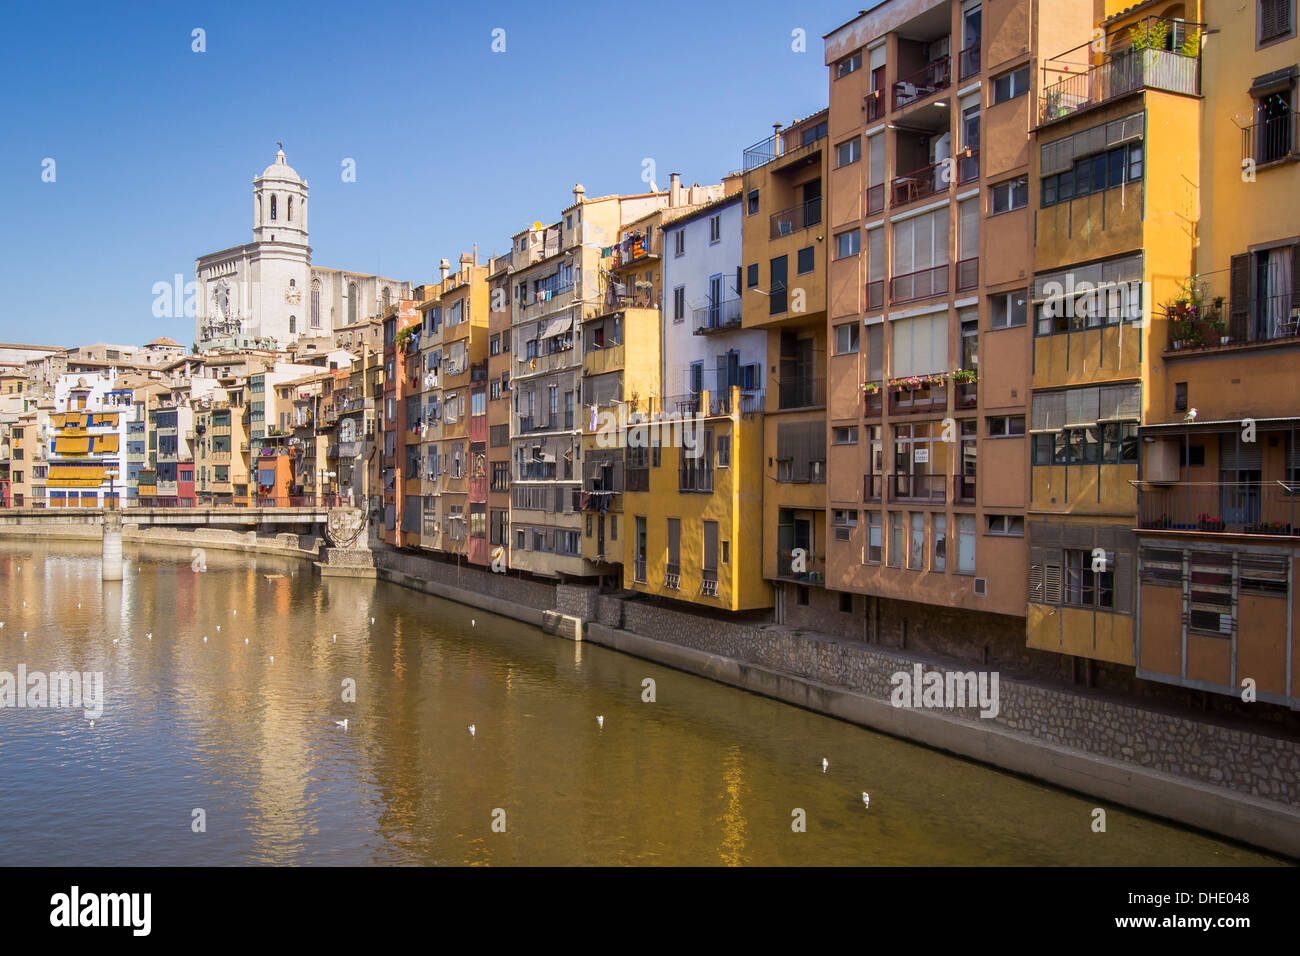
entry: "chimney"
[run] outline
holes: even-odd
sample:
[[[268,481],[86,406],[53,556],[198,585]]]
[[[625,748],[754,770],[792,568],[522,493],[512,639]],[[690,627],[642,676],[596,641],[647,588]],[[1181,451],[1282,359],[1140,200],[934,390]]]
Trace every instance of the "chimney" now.
[[[464,272],[474,265],[474,256],[469,253],[461,253],[459,260],[460,270]]]
[[[576,204],[582,202],[585,194],[585,187],[580,183],[573,186],[574,203]]]
[[[774,152],[776,156],[782,155],[782,142],[780,134],[782,129],[782,124],[778,122],[773,124],[774,134],[773,133],[774,143]]]
[[[670,174],[670,189],[669,204],[670,208],[681,206],[681,180],[680,173],[674,172]]]
[[[446,258],[440,259],[440,267],[441,279],[444,283],[448,276],[450,269],[450,261]]]

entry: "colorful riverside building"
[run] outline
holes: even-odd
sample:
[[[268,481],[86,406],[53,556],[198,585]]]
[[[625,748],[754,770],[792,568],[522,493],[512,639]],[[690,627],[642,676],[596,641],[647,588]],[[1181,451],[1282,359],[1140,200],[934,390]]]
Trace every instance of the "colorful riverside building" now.
[[[45,483],[45,497],[49,508],[118,507],[123,496],[124,456],[127,443],[127,425],[136,415],[131,389],[118,387],[116,374],[110,373],[62,376],[55,384],[54,411],[49,418],[48,472]]]
[[[826,591],[828,544],[826,534],[827,272],[832,240],[827,231],[825,190],[829,171],[828,132],[829,110],[823,109],[783,129],[777,123],[774,134],[744,151],[742,242],[745,290],[741,298],[741,327],[766,332],[764,419],[761,549],[764,577],[774,583],[774,620],[784,624],[789,608],[824,607],[834,601]]]
[[[415,298],[389,304],[382,314],[383,334],[383,369],[378,395],[382,402],[380,416],[383,444],[379,454],[379,482],[376,486],[382,510],[382,540],[393,546],[419,546],[419,530],[407,530],[411,518],[403,519],[409,494],[414,494],[418,505],[418,484],[409,490],[404,476],[408,445],[418,446],[418,432],[415,421],[406,421],[406,398],[420,391],[418,339],[412,331],[420,326],[420,313]]]
[[[1254,681],[1259,701],[1300,708],[1300,606],[1295,590],[1300,577],[1300,209],[1300,138],[1296,109],[1300,51],[1294,2],[1229,3],[1211,0],[1185,14],[1206,24],[1199,52],[1202,101],[1195,117],[1160,125],[1153,100],[1162,95],[1147,89],[1147,134],[1152,163],[1178,153],[1177,183],[1200,183],[1194,266],[1185,276],[1171,268],[1155,299],[1144,359],[1144,419],[1139,431],[1142,469],[1137,492],[1137,632],[1134,649],[1138,677],[1239,698],[1246,678]],[[1175,37],[1196,37],[1194,24],[1170,28]],[[1120,14],[1102,24],[1116,31],[1129,21]],[[1162,4],[1144,12],[1167,15]]]
[[[624,588],[723,610],[751,610],[772,605],[771,586],[764,580],[759,535],[762,519],[763,473],[763,365],[766,360],[767,334],[741,327],[743,197],[739,176],[726,177],[723,197],[683,210],[662,226],[664,313],[660,340],[651,351],[629,338],[626,347],[631,357],[648,350],[656,359],[662,354],[662,397],[626,405],[626,417],[634,421],[621,429],[624,533],[622,581]],[[589,465],[598,451],[584,457]]]
[[[511,311],[510,276],[511,253],[492,258],[488,266],[489,304],[489,345],[487,363],[488,384],[487,413],[488,538],[489,560],[497,561],[497,567],[510,568],[511,371]]]
[[[245,404],[245,385],[235,377],[224,377],[217,380],[219,387],[214,394],[200,399],[195,409],[194,440],[195,490],[198,503],[212,505],[246,504],[248,499],[249,473],[249,445],[244,416]]]

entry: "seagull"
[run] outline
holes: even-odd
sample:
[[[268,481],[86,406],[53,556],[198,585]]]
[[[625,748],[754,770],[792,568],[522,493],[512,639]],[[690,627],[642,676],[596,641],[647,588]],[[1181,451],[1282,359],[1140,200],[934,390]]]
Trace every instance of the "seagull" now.
[[[116,645],[117,644],[118,644],[120,639],[113,639],[112,643]]]
[[[864,804],[864,807],[869,809],[870,801],[869,795],[866,791],[862,791],[862,796]]]
[[[203,641],[205,644],[208,640],[207,635],[203,636]]]
[[[343,729],[347,730],[349,725],[349,720],[346,718],[341,721],[335,721],[336,725],[343,728]]]
[[[92,729],[94,728],[95,724],[94,720],[93,719],[89,721],[89,728]]]
[[[217,624],[216,629],[219,632],[221,630],[221,626]]]
[[[471,736],[475,736],[476,730],[476,724],[472,724],[468,726],[468,730]]]
[[[603,730],[603,723],[604,719],[603,715],[598,715],[596,719],[597,719],[598,725]]]
[[[269,657],[269,660],[272,664],[274,661],[274,657],[273,655]]]
[[[332,642],[337,642],[337,634],[333,634]]]
[[[476,621],[475,619],[471,619],[471,626],[474,627],[476,626]]]
[[[148,634],[147,632],[147,639],[151,640],[152,639],[152,635],[150,631]]]
[[[236,609],[232,609],[232,616],[236,615],[237,614],[237,610]]]
[[[1198,409],[1194,407],[1189,409],[1185,416],[1185,422],[1194,422],[1198,416]]]
[[[247,639],[246,637],[244,642],[246,646],[247,644],[248,646],[249,641],[248,637]]]
[[[823,757],[822,764],[823,773],[826,773],[828,770],[829,764],[827,759]]]
[[[373,624],[375,623],[375,618],[373,617],[370,618],[370,623]]]
[[[80,602],[78,602],[77,607],[79,610],[81,607],[82,606]]]

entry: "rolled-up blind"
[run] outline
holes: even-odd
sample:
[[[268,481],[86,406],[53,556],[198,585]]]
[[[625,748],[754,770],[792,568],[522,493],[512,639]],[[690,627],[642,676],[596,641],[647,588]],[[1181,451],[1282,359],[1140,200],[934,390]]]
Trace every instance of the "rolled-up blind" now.
[[[1032,431],[1055,431],[1064,427],[1066,415],[1066,398],[1067,392],[1062,391],[1057,392],[1035,393],[1033,397],[1032,418]]]
[[[1139,420],[1141,416],[1141,395],[1140,382],[1120,385],[1100,386],[1100,409],[1098,421]]]

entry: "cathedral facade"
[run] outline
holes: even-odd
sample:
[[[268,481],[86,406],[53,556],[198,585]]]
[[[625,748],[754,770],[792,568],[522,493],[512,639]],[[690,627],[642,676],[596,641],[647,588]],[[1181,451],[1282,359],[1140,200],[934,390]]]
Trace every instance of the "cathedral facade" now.
[[[286,348],[301,338],[331,337],[337,329],[379,315],[389,302],[411,297],[411,283],[360,272],[312,267],[308,227],[308,185],[287,162],[282,148],[273,161],[253,182],[253,242],[198,257],[196,261],[196,339],[200,348]]]

